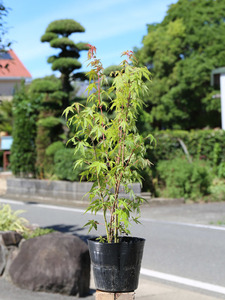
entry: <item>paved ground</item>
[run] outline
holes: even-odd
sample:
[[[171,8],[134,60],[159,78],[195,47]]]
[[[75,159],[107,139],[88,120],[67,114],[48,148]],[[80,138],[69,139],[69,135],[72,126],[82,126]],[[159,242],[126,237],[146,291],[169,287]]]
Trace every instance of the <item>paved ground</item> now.
[[[136,293],[135,299],[140,300],[197,300],[212,300],[225,299],[218,296],[212,296],[201,293],[183,288],[179,287],[175,287],[171,285],[154,281],[141,277],[139,283],[139,287]],[[78,299],[74,296],[65,296],[57,294],[53,294],[38,292],[34,292],[26,290],[23,290],[19,288],[5,280],[6,279],[0,278],[0,300],[67,300]],[[91,282],[91,292],[93,294],[82,299],[89,300],[95,300],[95,295],[94,284],[95,283]]]

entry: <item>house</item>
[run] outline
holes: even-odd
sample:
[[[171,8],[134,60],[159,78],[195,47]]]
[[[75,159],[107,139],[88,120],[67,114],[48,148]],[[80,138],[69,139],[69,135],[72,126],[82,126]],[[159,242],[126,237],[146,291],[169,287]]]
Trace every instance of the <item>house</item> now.
[[[17,56],[13,50],[9,50],[8,52],[1,52],[0,55],[0,100],[7,99],[11,99],[15,91],[15,87],[20,85],[22,78],[26,81],[32,80],[31,79],[31,75]]]

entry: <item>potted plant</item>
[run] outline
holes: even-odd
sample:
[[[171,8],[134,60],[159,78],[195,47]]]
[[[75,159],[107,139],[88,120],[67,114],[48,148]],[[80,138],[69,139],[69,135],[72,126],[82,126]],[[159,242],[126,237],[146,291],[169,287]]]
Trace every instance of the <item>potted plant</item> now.
[[[138,112],[144,105],[142,96],[147,90],[146,81],[150,80],[150,74],[146,67],[137,67],[132,51],[123,52],[124,59],[119,70],[110,75],[113,77],[113,84],[107,89],[105,88],[107,80],[105,76],[101,62],[96,56],[96,47],[89,45],[88,58],[92,70],[88,73],[89,81],[87,102],[86,107],[80,103],[74,103],[64,111],[68,121],[68,125],[74,127],[74,135],[71,139],[75,147],[75,154],[78,150],[81,156],[76,162],[75,168],[81,165],[86,165],[85,170],[81,173],[81,177],[93,182],[89,195],[90,203],[87,210],[96,213],[102,210],[106,234],[88,241],[94,273],[96,288],[100,290],[112,292],[124,292],[133,291],[137,288],[144,243],[144,238],[128,237],[130,233],[129,227],[131,221],[139,223],[138,218],[140,214],[140,205],[145,200],[133,193],[132,182],[141,182],[141,177],[138,171],[151,163],[145,157],[146,150],[145,145],[145,139],[153,140],[152,134],[145,138],[138,134],[136,124]],[[95,220],[91,220],[87,223],[89,231],[93,228],[97,229],[99,223]],[[121,188],[126,191],[126,197],[120,195]],[[106,114],[111,110],[110,119]]]

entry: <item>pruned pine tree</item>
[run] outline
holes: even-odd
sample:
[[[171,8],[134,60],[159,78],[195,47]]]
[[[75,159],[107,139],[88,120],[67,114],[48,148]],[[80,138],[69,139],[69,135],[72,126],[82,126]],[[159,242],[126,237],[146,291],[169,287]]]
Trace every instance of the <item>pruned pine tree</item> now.
[[[81,51],[89,49],[86,43],[78,42],[80,43],[76,43],[69,37],[74,33],[79,33],[85,31],[84,27],[73,19],[64,19],[60,20],[57,20],[50,23],[41,39],[42,42],[48,42],[52,48],[55,48],[61,50],[57,55],[49,56],[48,61],[52,66],[52,70],[61,72],[62,90],[68,95],[62,98],[62,110],[66,108],[69,104],[69,94],[73,89],[70,81],[77,77],[84,77],[83,74],[74,73],[74,71],[80,69],[82,65],[78,60],[80,56]]]

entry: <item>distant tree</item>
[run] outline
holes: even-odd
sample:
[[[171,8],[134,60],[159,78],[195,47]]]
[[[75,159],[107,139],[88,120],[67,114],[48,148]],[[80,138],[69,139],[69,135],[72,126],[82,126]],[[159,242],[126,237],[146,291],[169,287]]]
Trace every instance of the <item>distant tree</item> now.
[[[64,141],[67,137],[63,135],[63,126],[65,122],[61,117],[62,113],[61,106],[62,100],[66,95],[66,93],[62,91],[62,85],[60,80],[53,75],[42,78],[33,80],[29,88],[29,92],[35,98],[41,98],[41,104],[40,109],[37,120],[37,129],[35,141],[36,151],[36,161],[37,175],[39,178],[43,178],[50,177],[53,171],[53,161],[52,157],[48,156],[46,152],[47,148],[53,143],[64,139]]]
[[[69,94],[73,89],[70,81],[78,77],[83,77],[84,75],[80,73],[74,73],[74,71],[80,69],[82,65],[78,60],[80,56],[80,51],[87,50],[89,49],[86,43],[78,42],[80,43],[75,43],[69,38],[71,34],[85,31],[84,27],[74,20],[70,19],[64,19],[60,20],[57,20],[50,23],[47,28],[44,35],[40,38],[42,42],[48,42],[52,48],[56,48],[60,49],[59,55],[53,55],[48,58],[48,62],[52,64],[52,70],[61,72],[62,90],[68,95],[62,99],[62,109],[65,109],[69,104]]]
[[[33,98],[29,96],[24,84],[23,82],[20,89],[15,94],[13,98],[13,130],[12,134],[13,138],[13,143],[11,148],[10,165],[14,175],[24,177],[32,176],[35,177],[36,173],[36,150],[35,143],[37,126],[36,124],[37,120],[38,112],[40,108],[40,98]]]
[[[0,131],[2,131],[6,132],[10,135],[12,132],[13,121],[12,108],[12,102],[7,100],[1,100],[0,103]]]
[[[148,25],[148,33],[143,39],[143,47],[137,51],[137,55],[141,63],[146,65],[152,72],[153,81],[151,84],[149,97],[147,99],[147,107],[142,116],[142,125],[146,123],[149,131],[149,124],[155,128],[161,129],[170,128],[180,128],[184,129],[201,128],[208,126],[215,127],[220,126],[220,100],[212,97],[215,92],[210,85],[210,72],[215,68],[225,66],[225,0],[179,0],[177,3],[170,6],[164,19],[161,23]]]
[[[9,10],[9,9],[5,7],[2,0],[0,0],[0,52],[7,50],[8,46],[9,48],[11,44],[12,43],[6,40],[8,39],[5,39],[5,34],[7,33],[7,29],[5,19],[7,17]]]

